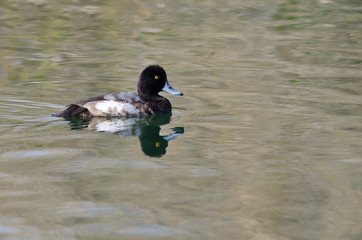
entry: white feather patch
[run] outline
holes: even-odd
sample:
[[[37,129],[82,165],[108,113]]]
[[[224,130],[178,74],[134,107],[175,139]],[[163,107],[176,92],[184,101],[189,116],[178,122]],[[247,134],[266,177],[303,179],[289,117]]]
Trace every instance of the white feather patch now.
[[[106,100],[108,101],[100,101],[95,104],[95,108],[99,111],[100,111],[107,115],[113,116],[132,115],[137,115],[139,112],[139,110],[131,104],[129,103],[122,102],[110,100]]]
[[[122,111],[124,106],[124,103],[118,102],[116,102],[112,100],[107,100],[109,101],[100,101],[96,103],[95,108],[100,111],[106,113],[110,114],[111,113],[116,114],[116,115]]]

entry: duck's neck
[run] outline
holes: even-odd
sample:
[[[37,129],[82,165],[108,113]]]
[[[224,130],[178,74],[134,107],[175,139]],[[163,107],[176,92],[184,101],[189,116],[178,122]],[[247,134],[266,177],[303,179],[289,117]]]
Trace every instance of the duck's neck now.
[[[165,98],[161,96],[157,94],[158,95],[151,94],[153,95],[149,94],[143,94],[139,92],[139,96],[143,99],[147,101],[149,101],[156,102],[164,99]]]
[[[159,101],[164,99],[165,98],[161,96],[157,93],[156,92],[152,93],[144,91],[141,90],[143,89],[138,88],[138,93],[141,98],[148,101]]]

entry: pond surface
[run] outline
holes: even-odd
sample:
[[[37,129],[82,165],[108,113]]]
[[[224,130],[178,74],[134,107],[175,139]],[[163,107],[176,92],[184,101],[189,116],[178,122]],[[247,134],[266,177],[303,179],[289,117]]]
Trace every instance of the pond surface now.
[[[161,1],[1,0],[0,6],[0,239],[6,239],[288,239],[362,239],[362,6],[360,1],[335,0],[219,1]],[[60,112],[67,104],[90,97],[120,91],[135,92],[139,74],[148,64],[159,64],[165,68],[171,85],[185,94],[181,97],[163,93],[173,104],[173,114],[148,118],[72,120],[50,117],[52,113]]]

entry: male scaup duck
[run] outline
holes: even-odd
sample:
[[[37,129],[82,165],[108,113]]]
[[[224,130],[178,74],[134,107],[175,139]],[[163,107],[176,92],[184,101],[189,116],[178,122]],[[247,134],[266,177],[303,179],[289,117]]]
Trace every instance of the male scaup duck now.
[[[150,65],[144,69],[139,78],[137,86],[139,95],[127,92],[113,93],[101,96],[91,98],[72,104],[68,105],[65,111],[52,115],[56,117],[64,117],[81,116],[86,117],[101,116],[105,117],[122,116],[144,116],[170,113],[172,109],[171,103],[167,98],[163,97],[158,94],[160,91],[164,91],[174,95],[183,95],[183,93],[175,89],[169,84],[165,70],[161,66],[155,65]]]

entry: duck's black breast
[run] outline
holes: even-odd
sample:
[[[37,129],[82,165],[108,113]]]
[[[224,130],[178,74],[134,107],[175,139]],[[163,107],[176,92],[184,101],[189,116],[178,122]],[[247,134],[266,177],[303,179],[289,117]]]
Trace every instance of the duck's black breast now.
[[[172,106],[169,100],[168,99],[161,96],[157,96],[152,99],[153,100],[147,101],[147,104],[154,114],[166,114],[171,112],[172,110]]]

